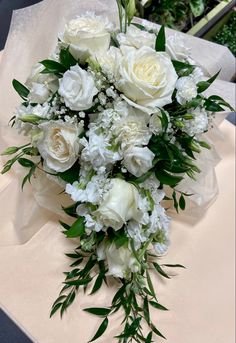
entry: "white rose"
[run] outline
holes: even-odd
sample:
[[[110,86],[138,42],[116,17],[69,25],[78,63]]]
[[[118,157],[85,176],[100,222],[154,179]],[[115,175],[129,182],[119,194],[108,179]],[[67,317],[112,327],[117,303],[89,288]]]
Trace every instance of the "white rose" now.
[[[114,26],[108,21],[108,19],[100,16],[96,16],[94,13],[86,13],[85,15],[77,17],[77,18],[72,20],[65,26],[65,30],[61,38],[62,43],[69,45],[69,49],[74,58],[84,61],[89,57],[99,52],[103,52],[109,49],[110,41],[110,32]]]
[[[139,177],[144,174],[150,169],[152,168],[152,163],[155,156],[147,147],[131,147],[124,152],[124,157],[123,164],[128,171],[132,174],[137,177]]]
[[[191,76],[185,76],[187,77],[183,77],[179,78],[176,84],[177,93],[176,94],[176,98],[178,102],[178,103],[182,105],[196,97],[198,93],[197,92],[197,88],[196,84]]]
[[[124,97],[129,104],[150,114],[156,111],[157,107],[161,107],[172,102],[171,96],[174,90],[177,79],[178,78],[169,56],[163,52],[158,52],[148,47],[143,47],[137,50],[133,48],[127,48],[121,62],[119,71],[120,75],[120,80],[116,83],[116,87],[124,94]]]
[[[33,103],[37,103],[41,104],[47,101],[50,95],[54,93],[58,90],[58,79],[55,75],[51,74],[42,74],[41,72],[45,69],[43,65],[38,63],[39,64],[34,65],[31,71],[31,73],[26,82],[26,86],[29,88],[30,92],[28,97],[29,101]]]
[[[79,139],[79,135],[83,129],[81,125],[79,126],[74,125],[60,121],[50,121],[39,125],[39,127],[42,131],[42,135],[37,144],[37,147],[40,153],[44,160],[45,166],[57,172],[62,172],[68,170],[77,160],[80,149]]]
[[[190,55],[190,49],[187,47],[186,46],[183,39],[179,34],[177,34],[170,36],[167,38],[166,47],[166,51],[170,56],[172,60],[185,61]]]
[[[59,80],[60,86],[58,92],[64,99],[66,106],[75,111],[80,111],[88,109],[93,106],[93,98],[98,92],[93,79],[91,75],[86,71],[81,68],[77,65],[75,65],[65,72],[62,79]]]
[[[106,244],[102,243],[98,247],[97,252],[98,260],[107,260],[108,267],[108,271],[106,275],[111,275],[115,277],[122,278],[130,277],[129,276],[131,272],[139,272],[140,266],[138,262],[131,251],[127,246],[123,246],[118,249],[114,243],[110,244]]]
[[[111,227],[115,230],[119,230],[128,220],[137,218],[139,214],[138,207],[138,198],[139,194],[135,186],[121,179],[116,178],[111,180],[111,188],[105,195],[101,204],[96,212],[96,214],[100,221],[107,227]]]
[[[143,46],[154,48],[155,45],[156,35],[155,35],[144,30],[141,30],[134,25],[130,25],[127,30],[127,34],[121,33],[117,34],[117,39],[120,45],[125,45],[130,46],[136,48],[140,48]]]

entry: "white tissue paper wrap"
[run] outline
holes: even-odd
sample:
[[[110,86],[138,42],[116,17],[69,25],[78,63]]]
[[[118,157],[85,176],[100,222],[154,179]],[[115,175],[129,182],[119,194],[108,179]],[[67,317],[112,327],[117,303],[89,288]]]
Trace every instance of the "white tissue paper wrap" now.
[[[13,78],[23,82],[27,79],[33,64],[50,56],[56,44],[57,38],[67,21],[88,11],[94,11],[98,14],[106,16],[117,25],[118,20],[116,0],[45,0],[40,3],[22,10],[14,11],[9,35],[0,64],[0,151],[8,146],[24,144],[26,137],[19,136],[16,131],[6,126],[15,108],[21,102],[11,84]],[[9,174],[2,176],[4,180],[3,185],[0,190],[0,202],[11,201],[10,212],[4,216],[0,233],[0,245],[24,244],[42,227],[43,223],[53,218],[64,216],[60,206],[70,205],[71,201],[65,194],[60,194],[62,189],[59,185],[39,171],[32,181],[32,185],[27,185],[21,193],[21,179],[25,172],[20,166],[16,166]],[[199,65],[203,66],[207,76],[215,73],[221,68],[221,78],[208,90],[208,94],[213,93],[222,96],[234,106],[233,85],[229,82],[234,73],[234,58],[227,48],[189,36],[179,33],[192,51],[192,56]],[[188,215],[188,209],[191,209],[191,215],[196,217],[210,205],[217,195],[218,189],[214,169],[220,158],[214,148],[209,151],[204,150],[199,156],[197,162],[202,171],[196,182],[187,177],[177,189],[194,194],[188,202],[187,211],[179,217],[183,218]],[[213,145],[215,140],[222,138],[217,127],[224,118],[223,114],[215,114],[219,118],[215,122],[215,129],[207,134],[207,141]],[[173,30],[167,29],[167,35],[174,34]],[[7,160],[1,157],[2,161]]]

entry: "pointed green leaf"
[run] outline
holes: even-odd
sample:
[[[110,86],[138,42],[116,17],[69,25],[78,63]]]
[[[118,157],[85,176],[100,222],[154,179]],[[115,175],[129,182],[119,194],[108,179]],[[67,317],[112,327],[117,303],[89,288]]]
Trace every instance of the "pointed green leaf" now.
[[[23,100],[27,100],[26,99],[29,93],[30,92],[28,88],[25,87],[25,86],[15,79],[12,82],[12,84],[17,93],[18,93]]]
[[[29,168],[30,168],[34,167],[35,163],[30,160],[25,158],[19,158],[18,161],[18,163],[24,167]]]
[[[162,184],[171,186],[175,186],[184,178],[182,177],[170,174],[163,170],[159,170],[157,165],[157,167],[155,171],[155,175],[160,182]]]
[[[158,273],[164,277],[170,279],[170,278],[161,267],[158,263],[154,262],[153,261],[153,265]]]
[[[54,306],[53,307],[50,313],[50,318],[60,309],[63,304],[64,303],[60,302],[58,303]]]
[[[152,341],[152,332],[150,332],[146,338],[146,343],[151,343]]]
[[[153,331],[156,335],[165,339],[167,338],[160,332],[160,331],[156,329],[156,328],[153,324],[150,326]]]
[[[112,311],[111,310],[110,308],[87,308],[83,310],[91,314],[98,316],[104,317],[108,315],[110,315],[108,314]]]
[[[60,63],[53,60],[52,60],[46,59],[48,60],[44,60],[38,63],[42,64],[45,67],[48,72],[58,74],[64,73],[67,69],[67,68]]]
[[[104,276],[105,275],[100,273],[96,279],[95,283],[94,284],[93,288],[90,294],[93,294],[97,292],[101,287],[103,282]]]
[[[79,237],[84,234],[85,230],[85,221],[84,217],[79,217],[73,224],[68,231],[65,232],[65,234],[68,238],[72,238]]]
[[[61,49],[60,54],[60,63],[67,69],[71,69],[69,68],[77,64],[77,62],[75,58],[73,57],[69,51],[69,47],[65,49]]]
[[[165,311],[168,311],[168,309],[162,305],[157,302],[151,301],[148,302],[154,307],[154,308]]]
[[[219,70],[215,75],[206,81],[202,81],[197,84],[197,89],[198,93],[202,93],[204,91],[209,88],[209,87],[215,80],[218,76],[220,72]]]
[[[94,341],[103,335],[103,334],[106,330],[108,326],[109,322],[108,318],[105,318],[104,320],[97,331],[95,335],[92,339],[92,340],[89,341],[89,343]]]
[[[149,326],[150,322],[150,317],[149,308],[147,295],[144,299],[143,308],[144,317],[146,321],[148,324]]]
[[[165,37],[165,30],[164,26],[161,26],[161,27],[158,33],[156,38],[155,49],[157,51],[165,51],[166,38]]]
[[[174,268],[182,268],[186,269],[186,267],[180,264],[164,264],[164,266]]]
[[[70,281],[65,281],[64,284],[72,286],[79,286],[88,284],[92,279],[91,278],[87,278],[85,279],[81,279]]]
[[[186,204],[185,199],[182,193],[179,200],[179,205],[181,209],[181,210],[185,210]]]

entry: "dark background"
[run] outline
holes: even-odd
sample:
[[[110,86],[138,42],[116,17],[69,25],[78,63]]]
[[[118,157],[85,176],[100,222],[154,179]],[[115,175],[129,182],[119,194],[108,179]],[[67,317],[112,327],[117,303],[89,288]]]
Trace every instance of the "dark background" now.
[[[23,8],[32,5],[41,1],[42,0],[0,0],[0,50],[4,49],[5,44],[10,24],[12,13],[13,10]],[[32,343],[26,336],[7,316],[0,308],[0,343]],[[230,114],[228,118],[230,121],[235,123],[235,118],[234,114]]]

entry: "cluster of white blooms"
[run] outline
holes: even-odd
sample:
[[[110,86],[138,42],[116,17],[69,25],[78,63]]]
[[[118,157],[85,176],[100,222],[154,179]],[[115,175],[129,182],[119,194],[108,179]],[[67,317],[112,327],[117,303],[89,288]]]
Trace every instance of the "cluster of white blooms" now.
[[[144,31],[133,25],[129,26],[126,34],[116,32],[113,25],[106,19],[91,13],[87,13],[70,21],[61,35],[54,59],[56,66],[60,63],[60,50],[66,52],[74,63],[55,73],[45,71],[43,64],[36,64],[26,83],[29,92],[27,101],[16,110],[16,120],[18,129],[32,135],[32,141],[43,158],[44,168],[59,174],[68,171],[72,166],[76,171],[79,180],[67,184],[65,190],[78,205],[76,213],[84,218],[87,235],[101,231],[107,232],[111,228],[115,231],[122,230],[136,250],[141,248],[144,243],[151,242],[157,254],[164,254],[169,244],[169,226],[170,220],[161,204],[165,194],[153,172],[142,181],[135,183],[136,179],[141,177],[152,170],[155,157],[149,146],[152,137],[163,133],[163,115],[167,122],[165,131],[175,143],[175,127],[166,107],[175,101],[177,105],[184,105],[197,97],[197,83],[203,79],[201,69],[195,66],[189,75],[179,77],[172,61],[183,63],[190,61],[190,53],[180,37],[176,35],[167,38],[165,52],[155,50],[156,33]],[[133,255],[130,243],[117,250],[113,243],[102,243],[97,249],[99,259],[108,259],[109,274],[122,277],[131,271],[137,271],[139,267]],[[177,120],[182,124],[178,129],[190,136],[202,134],[208,127],[208,113],[199,106],[188,111],[190,118]],[[115,39],[117,46],[112,43],[111,34]]]

